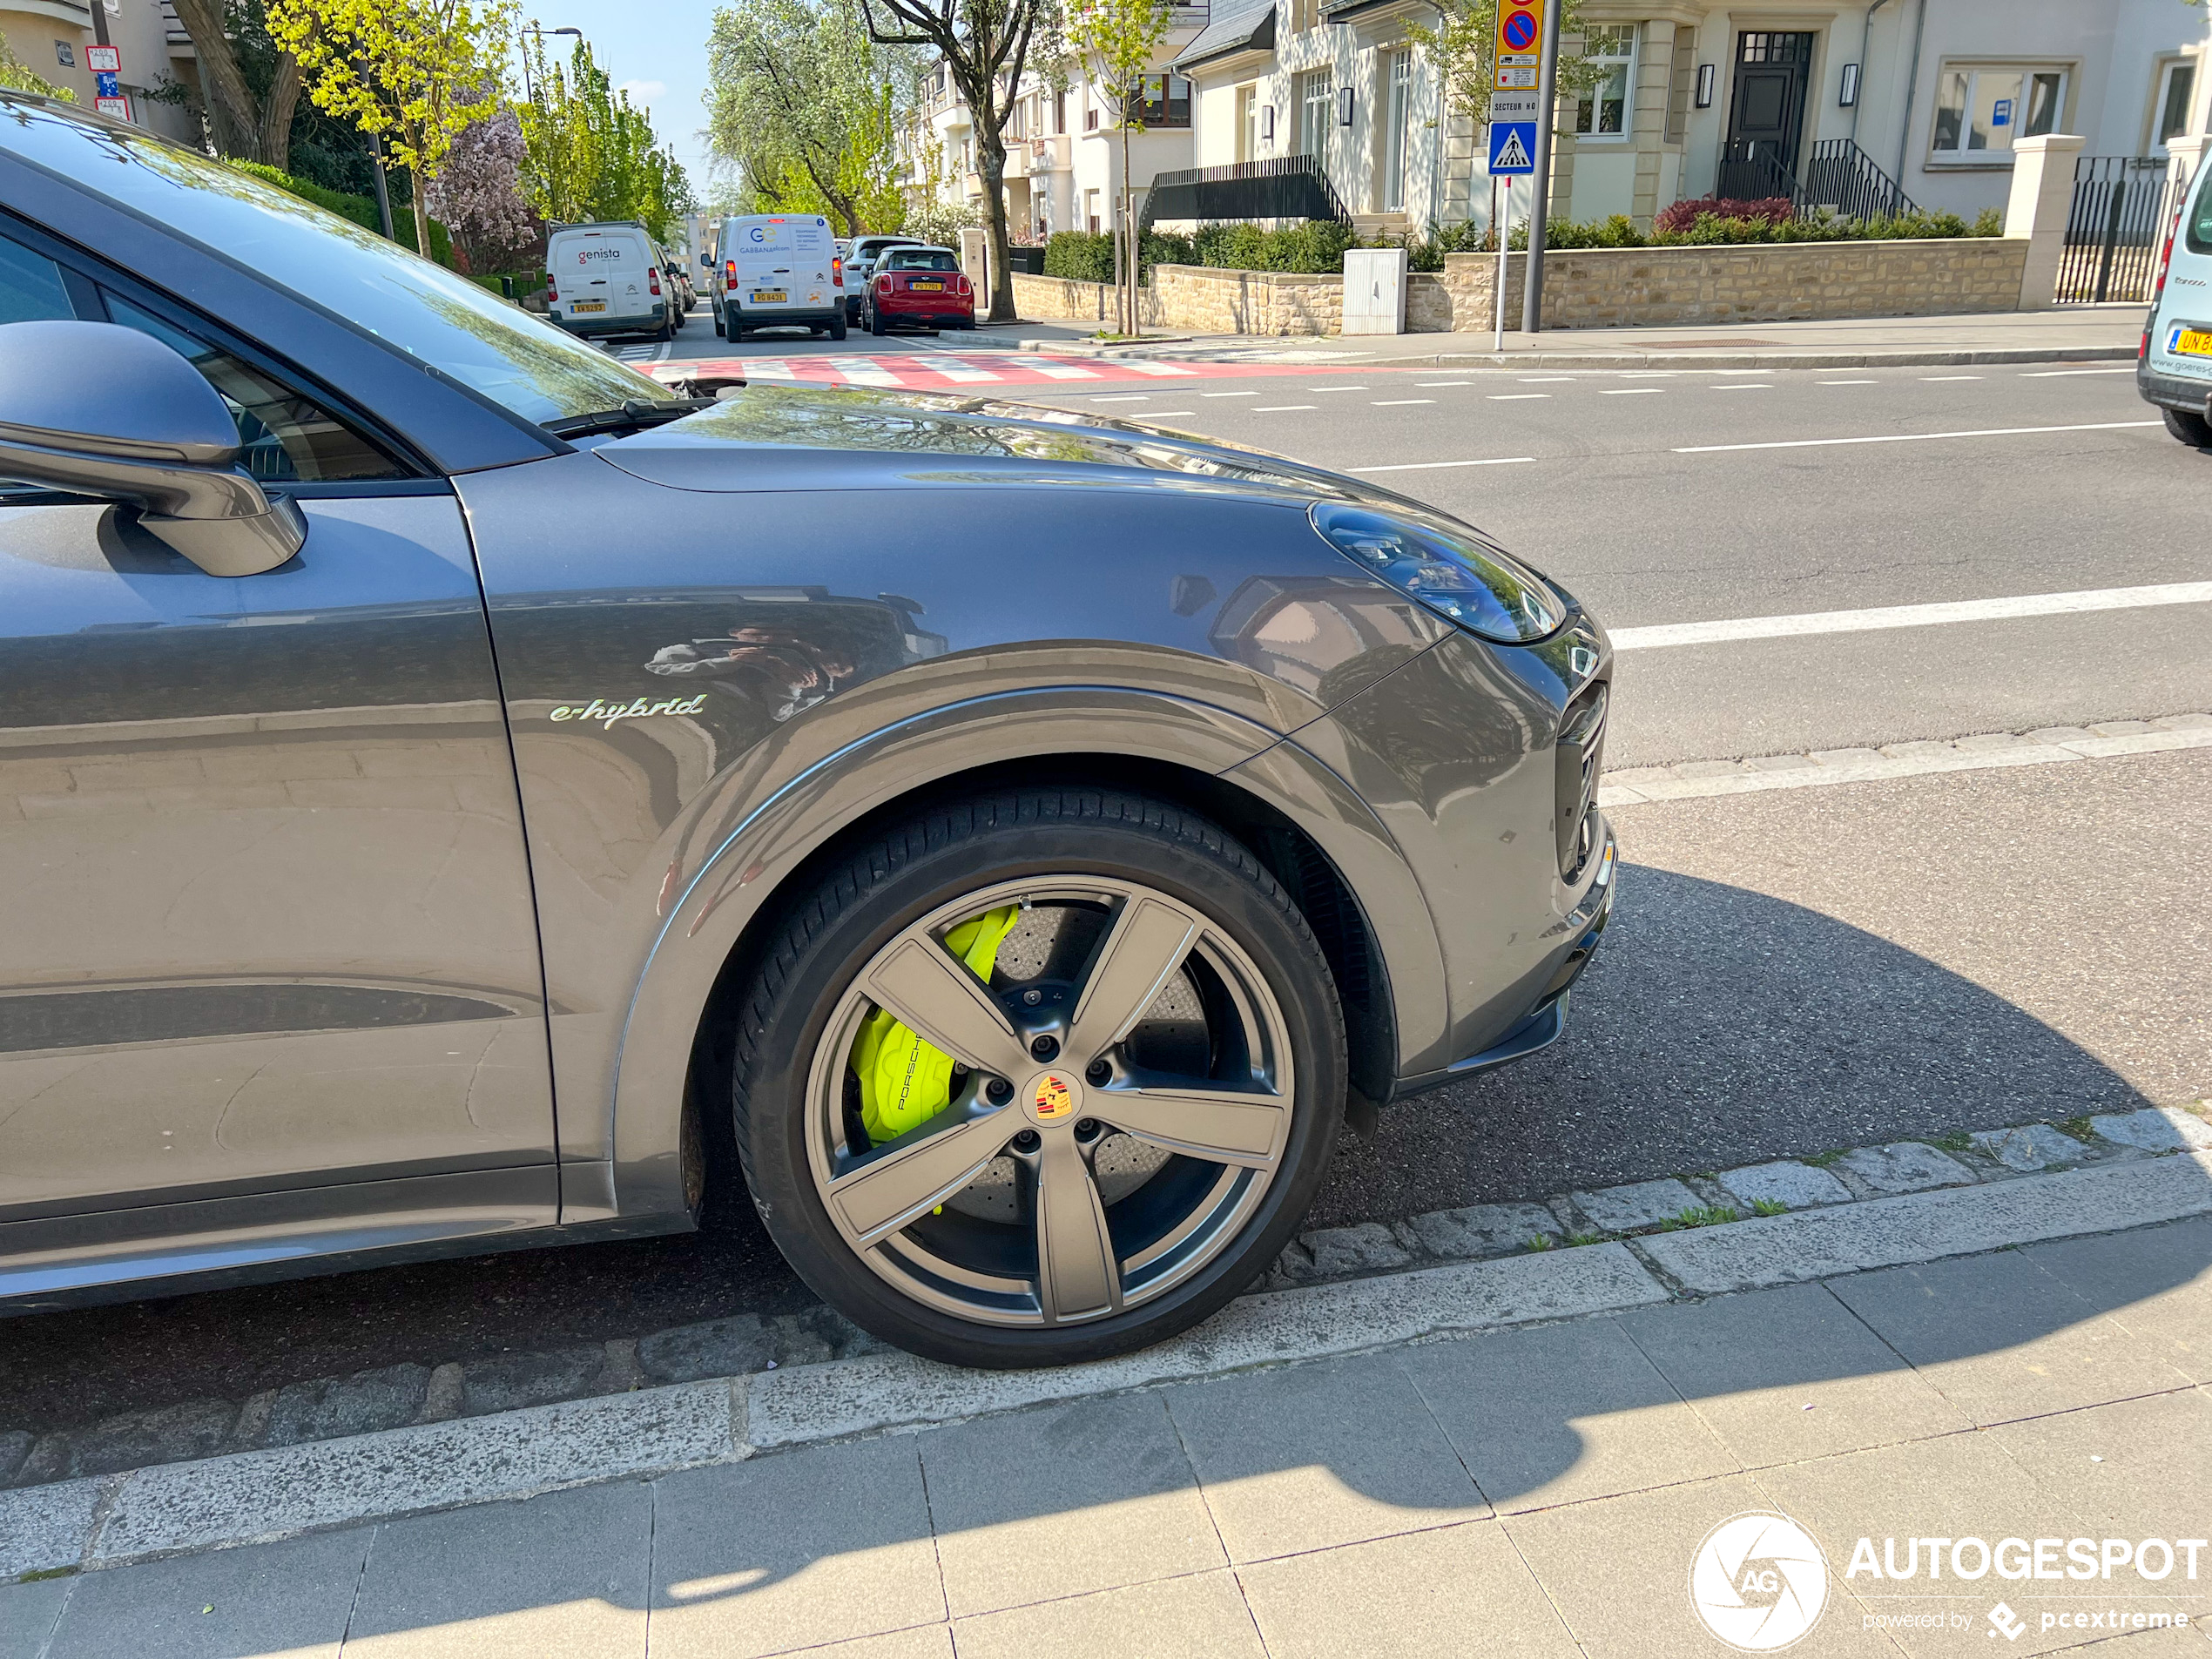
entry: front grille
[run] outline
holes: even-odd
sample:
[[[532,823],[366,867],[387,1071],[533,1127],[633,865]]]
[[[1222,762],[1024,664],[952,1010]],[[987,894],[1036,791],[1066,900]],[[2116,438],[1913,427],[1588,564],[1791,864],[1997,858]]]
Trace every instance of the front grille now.
[[[1559,867],[1562,878],[1571,881],[1579,877],[1595,847],[1596,830],[1595,810],[1610,694],[1606,681],[1593,681],[1570,702],[1561,719],[1555,752],[1555,829]]]

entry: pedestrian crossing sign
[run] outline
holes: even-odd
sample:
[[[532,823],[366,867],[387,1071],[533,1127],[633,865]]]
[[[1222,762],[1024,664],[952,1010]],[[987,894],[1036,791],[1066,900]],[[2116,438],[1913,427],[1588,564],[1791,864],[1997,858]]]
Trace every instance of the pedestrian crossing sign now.
[[[1488,172],[1492,175],[1525,175],[1534,172],[1533,155],[1535,141],[1535,123],[1532,122],[1493,122],[1489,128],[1490,139]]]

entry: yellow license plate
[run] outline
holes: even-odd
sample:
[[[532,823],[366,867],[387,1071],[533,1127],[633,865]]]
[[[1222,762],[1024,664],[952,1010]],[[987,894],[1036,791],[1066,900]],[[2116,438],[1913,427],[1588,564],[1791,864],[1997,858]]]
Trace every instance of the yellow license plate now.
[[[580,314],[586,313],[604,313],[606,308],[606,302],[603,300],[584,300],[571,302],[571,313]]]
[[[2174,354],[2212,356],[2212,331],[2183,327],[2177,331],[2170,349]]]
[[[752,293],[751,297],[753,303],[781,303],[788,301],[788,293],[784,290],[756,290]]]
[[[940,281],[914,281],[909,284],[910,291],[920,292],[943,292],[945,285]]]

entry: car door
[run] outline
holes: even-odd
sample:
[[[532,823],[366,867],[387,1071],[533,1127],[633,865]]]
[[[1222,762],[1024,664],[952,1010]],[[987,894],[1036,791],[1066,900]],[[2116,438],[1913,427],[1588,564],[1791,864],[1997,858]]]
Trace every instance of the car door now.
[[[326,410],[246,341],[0,215],[0,322],[69,316],[135,327],[182,351],[231,403],[255,475],[298,500],[310,527],[300,555],[261,576],[212,577],[146,535],[127,511],[83,498],[0,485],[0,1263],[186,1236],[238,1221],[241,1195],[294,1195],[257,1213],[307,1226],[326,1214],[408,1214],[416,1235],[550,1220],[556,1213],[555,1134],[540,964],[512,765],[468,529],[448,482],[411,469]]]

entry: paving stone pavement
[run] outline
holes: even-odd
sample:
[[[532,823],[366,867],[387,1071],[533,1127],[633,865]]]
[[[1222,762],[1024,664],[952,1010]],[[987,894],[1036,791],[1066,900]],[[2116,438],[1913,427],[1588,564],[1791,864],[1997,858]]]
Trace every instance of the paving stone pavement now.
[[[2212,1448],[2212,1216],[2118,1233],[1147,1389],[913,1432],[816,1445],[722,1465],[0,1588],[0,1659],[101,1656],[928,1656],[1504,1655],[1639,1659],[1724,1654],[1690,1602],[1690,1560],[1718,1522],[1747,1511],[1778,1512],[1808,1531],[1824,1554],[1820,1616],[1793,1653],[1937,1659],[2096,1648],[2091,1659],[2211,1655],[2212,1559],[2147,1579],[2125,1561],[2094,1586],[2026,1576],[1897,1582],[1867,1570],[1890,1538],[2062,1541],[2202,1537]],[[1989,1615],[2000,1600],[2022,1623],[2021,1640],[1993,1648]]]

